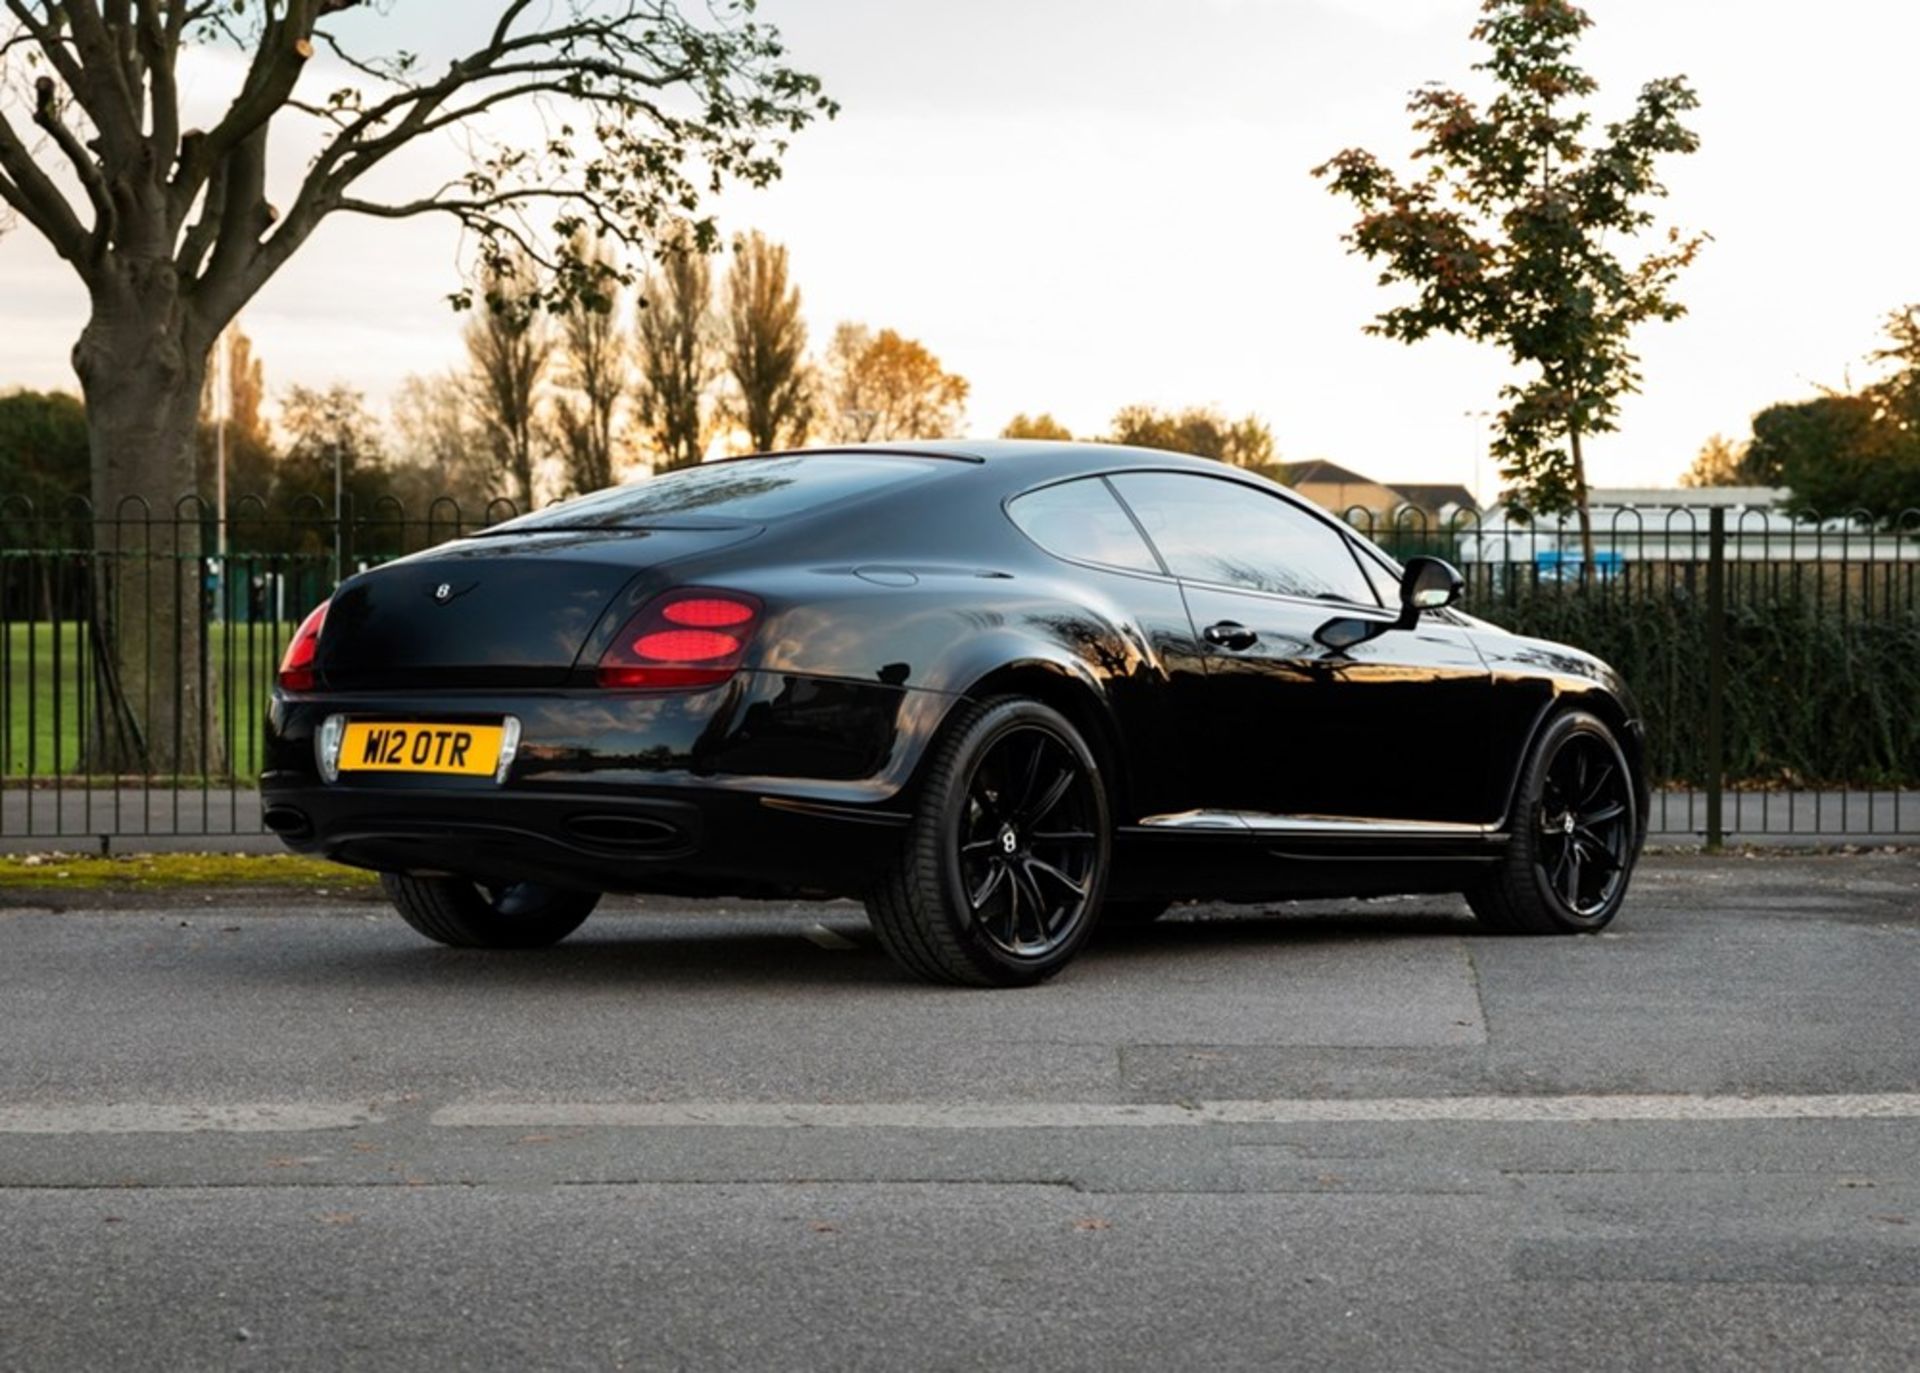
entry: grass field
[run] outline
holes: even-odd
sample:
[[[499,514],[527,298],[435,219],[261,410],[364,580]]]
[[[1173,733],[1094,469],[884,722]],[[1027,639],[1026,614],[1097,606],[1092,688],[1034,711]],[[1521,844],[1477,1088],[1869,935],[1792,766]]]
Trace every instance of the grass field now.
[[[0,644],[0,774],[9,777],[80,775],[83,770],[84,722],[93,705],[95,686],[83,626],[38,624],[10,624]],[[215,773],[251,780],[257,776],[263,726],[274,671],[294,625],[261,623],[209,626],[209,676],[229,768]]]

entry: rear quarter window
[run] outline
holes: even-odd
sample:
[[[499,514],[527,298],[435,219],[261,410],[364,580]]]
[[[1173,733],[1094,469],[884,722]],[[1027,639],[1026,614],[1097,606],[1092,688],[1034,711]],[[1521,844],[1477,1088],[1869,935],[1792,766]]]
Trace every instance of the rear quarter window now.
[[[1009,503],[1008,514],[1018,528],[1042,548],[1060,557],[1125,569],[1159,573],[1161,566],[1134,523],[1104,481],[1096,477],[1065,482],[1020,496]]]

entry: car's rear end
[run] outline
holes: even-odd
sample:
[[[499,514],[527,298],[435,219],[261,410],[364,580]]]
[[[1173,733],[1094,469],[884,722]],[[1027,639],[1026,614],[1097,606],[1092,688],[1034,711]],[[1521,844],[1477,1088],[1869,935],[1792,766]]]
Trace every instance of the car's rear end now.
[[[853,891],[897,830],[885,803],[899,786],[900,731],[916,728],[913,693],[878,679],[763,671],[763,653],[806,610],[790,572],[754,559],[770,525],[793,517],[803,488],[814,499],[856,500],[902,483],[894,471],[797,470],[806,460],[741,464],[741,475],[707,474],[678,485],[709,496],[702,502],[587,500],[352,577],[303,625],[288,651],[270,713],[262,788],[266,824],[293,848],[380,871],[590,890],[755,891],[777,887]],[[787,506],[768,511],[769,487]]]

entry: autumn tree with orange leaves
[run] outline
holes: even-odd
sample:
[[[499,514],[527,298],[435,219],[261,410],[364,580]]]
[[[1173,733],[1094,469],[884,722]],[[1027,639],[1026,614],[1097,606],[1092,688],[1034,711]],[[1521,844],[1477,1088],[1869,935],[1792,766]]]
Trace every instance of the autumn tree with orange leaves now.
[[[946,371],[937,357],[919,342],[886,328],[875,335],[863,325],[844,323],[837,328],[829,350],[827,373],[833,438],[846,443],[948,436],[958,427],[970,387],[964,378]]]

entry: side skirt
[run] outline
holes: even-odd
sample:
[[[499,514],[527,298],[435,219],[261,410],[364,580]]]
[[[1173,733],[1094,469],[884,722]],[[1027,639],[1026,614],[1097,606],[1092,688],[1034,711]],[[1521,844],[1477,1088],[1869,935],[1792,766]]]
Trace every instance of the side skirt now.
[[[1240,901],[1458,891],[1471,887],[1503,856],[1509,836],[1497,825],[1253,814],[1244,812],[1190,812],[1175,816],[1157,816],[1121,829],[1116,879],[1144,895]]]

